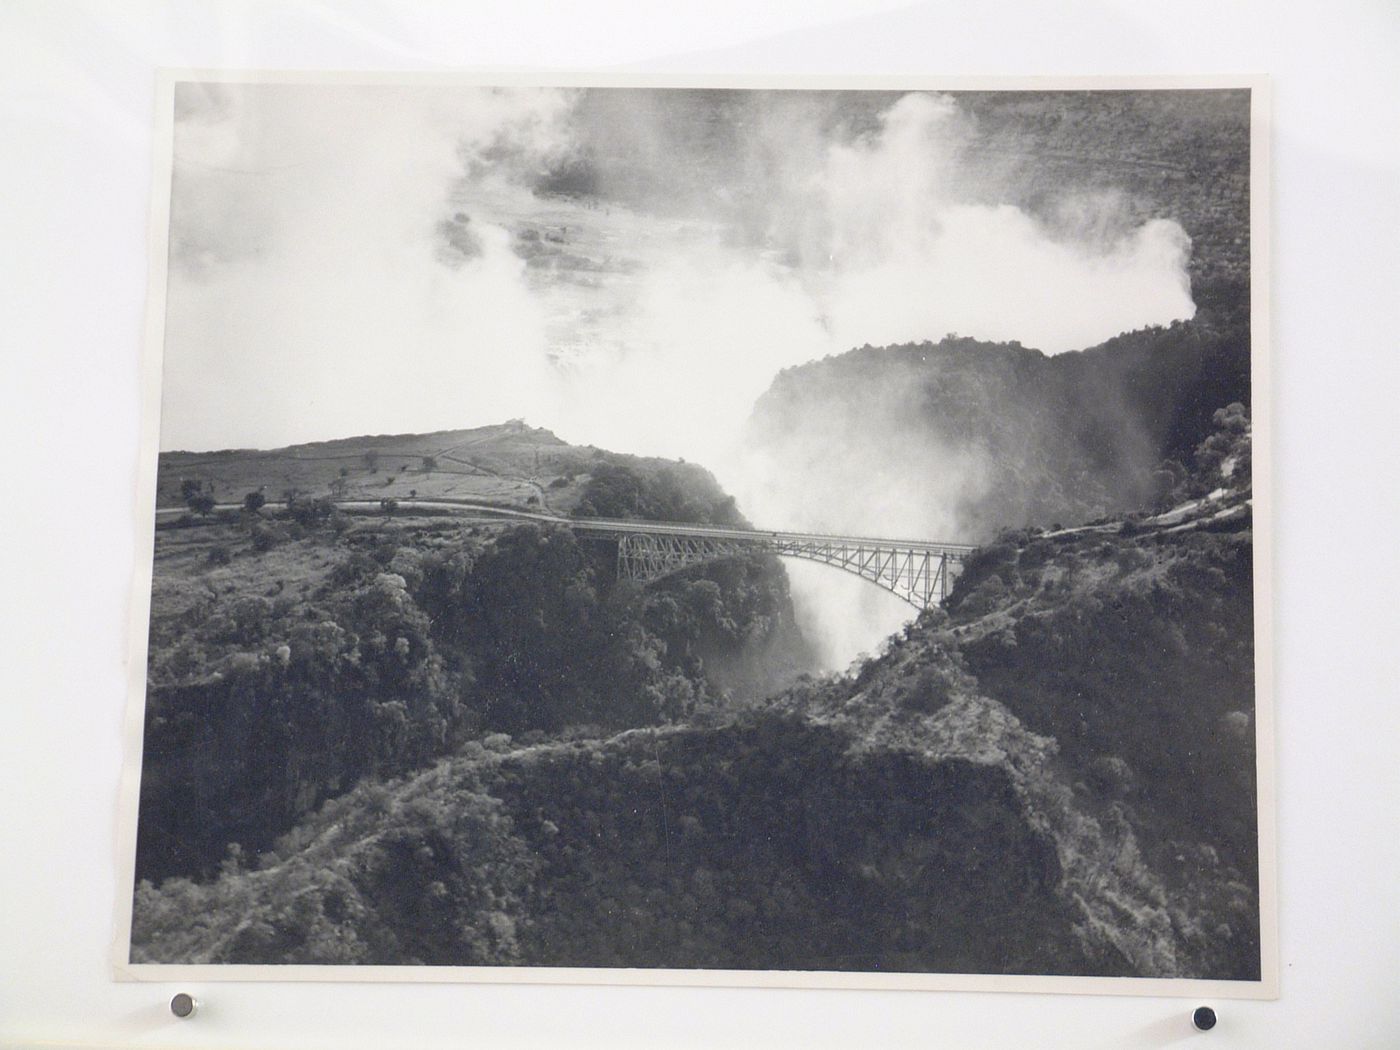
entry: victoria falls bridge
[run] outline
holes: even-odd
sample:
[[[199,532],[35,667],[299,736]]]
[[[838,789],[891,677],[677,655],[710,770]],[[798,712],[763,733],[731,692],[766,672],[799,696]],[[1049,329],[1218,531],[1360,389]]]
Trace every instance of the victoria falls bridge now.
[[[755,552],[814,561],[852,573],[889,591],[920,610],[931,608],[946,598],[963,560],[975,548],[958,544],[749,529],[692,524],[608,519],[556,519],[580,534],[616,538],[618,546],[618,573],[621,578],[648,583],[701,563]]]
[[[642,583],[652,582],[699,564],[756,553],[802,559],[827,565],[860,577],[892,593],[921,611],[939,605],[947,596],[966,556],[976,549],[970,545],[919,540],[889,539],[630,519],[576,518],[473,502],[442,499],[413,499],[392,501],[336,500],[336,507],[349,512],[384,512],[390,503],[403,513],[451,514],[481,521],[522,520],[569,528],[581,537],[616,541],[618,577]],[[184,507],[158,508],[157,520],[189,513]],[[238,510],[238,504],[219,504],[217,510]]]

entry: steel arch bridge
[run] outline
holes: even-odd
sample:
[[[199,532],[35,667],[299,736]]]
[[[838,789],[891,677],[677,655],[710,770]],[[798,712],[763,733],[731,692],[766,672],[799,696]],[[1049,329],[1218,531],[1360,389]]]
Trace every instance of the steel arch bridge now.
[[[697,524],[594,518],[579,518],[459,499],[404,499],[405,509],[492,521],[527,521],[568,528],[581,536],[610,539],[618,544],[617,570],[619,577],[647,584],[701,563],[755,553],[798,558],[825,564],[859,576],[891,592],[921,611],[939,604],[947,596],[963,562],[976,547],[963,544],[748,529]],[[336,506],[351,513],[387,513],[379,500],[337,500]],[[157,507],[156,520],[178,518],[189,513],[185,506]],[[241,504],[219,504],[218,511],[237,511]]]
[[[643,583],[652,582],[701,563],[754,553],[799,558],[831,566],[856,575],[891,592],[921,611],[937,605],[946,598],[966,556],[976,548],[960,544],[756,530],[697,525],[602,519],[570,519],[568,525],[579,533],[618,541],[618,577]]]

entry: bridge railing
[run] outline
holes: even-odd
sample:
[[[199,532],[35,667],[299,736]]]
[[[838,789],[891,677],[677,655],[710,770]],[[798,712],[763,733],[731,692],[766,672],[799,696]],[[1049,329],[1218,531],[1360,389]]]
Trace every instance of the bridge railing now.
[[[746,528],[679,522],[664,522],[638,519],[572,518],[553,517],[549,519],[578,530],[617,533],[680,535],[754,542],[778,542],[832,544],[913,550],[958,556],[969,554],[976,549],[975,545],[936,541]]]

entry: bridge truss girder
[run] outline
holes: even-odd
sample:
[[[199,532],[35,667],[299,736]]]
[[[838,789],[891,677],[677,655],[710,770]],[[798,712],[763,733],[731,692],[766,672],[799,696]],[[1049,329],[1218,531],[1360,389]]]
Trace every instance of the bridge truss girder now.
[[[854,574],[884,588],[921,611],[938,605],[946,598],[963,559],[961,553],[893,544],[856,543],[762,536],[751,540],[639,532],[622,534],[618,540],[618,577],[642,583],[651,582],[698,564],[753,553],[799,558],[832,566]]]

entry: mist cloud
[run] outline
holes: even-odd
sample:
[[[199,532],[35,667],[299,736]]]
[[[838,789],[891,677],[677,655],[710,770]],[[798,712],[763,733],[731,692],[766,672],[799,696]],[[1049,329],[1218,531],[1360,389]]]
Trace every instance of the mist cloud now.
[[[466,101],[437,89],[260,86],[205,90],[177,129],[162,428],[164,448],[261,447],[337,436],[446,428],[534,413],[550,391],[542,308],[523,280],[523,264],[511,249],[511,231],[484,218],[472,225],[480,253],[459,267],[442,263],[440,225],[450,184],[461,175],[464,152],[506,133],[552,150],[550,118],[566,101],[556,92],[479,92]]]
[[[682,456],[712,467],[759,525],[957,539],[950,499],[920,498],[918,484],[893,485],[882,464],[845,460],[839,445],[809,450],[845,486],[838,498],[741,443],[750,409],[779,370],[861,345],[936,339],[950,332],[1066,352],[1130,329],[1192,316],[1186,268],[1190,242],[1176,222],[1127,223],[1113,195],[1066,197],[1044,216],[985,200],[987,183],[966,150],[971,124],[951,96],[784,93],[734,96],[522,90],[284,85],[188,87],[178,95],[162,432],[163,448],[264,447],[347,435],[463,428],[520,416],[572,440],[640,454]],[[869,646],[911,611],[859,581],[813,566],[793,572],[795,596],[834,664]],[[978,464],[951,450],[928,448],[921,462],[900,465],[905,478],[942,478],[940,492],[978,484]],[[551,179],[577,189],[573,196],[540,195]]]

